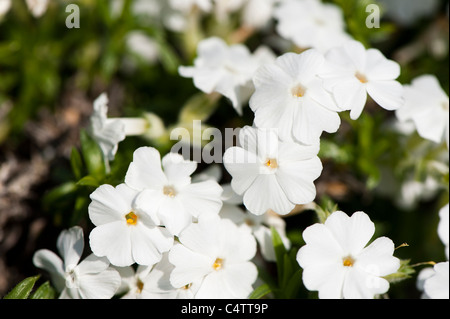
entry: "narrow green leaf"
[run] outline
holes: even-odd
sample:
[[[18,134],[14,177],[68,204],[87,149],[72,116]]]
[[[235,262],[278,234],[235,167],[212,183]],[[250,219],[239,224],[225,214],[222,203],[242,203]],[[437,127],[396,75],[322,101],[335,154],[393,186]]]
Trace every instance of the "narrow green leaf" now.
[[[74,147],[72,150],[70,160],[72,171],[76,180],[80,180],[83,175],[82,172],[83,168],[83,164],[82,161],[81,156],[77,149]]]
[[[55,291],[48,281],[47,281],[41,285],[30,297],[30,299],[55,299]]]
[[[89,186],[98,187],[100,184],[98,180],[95,177],[91,176],[88,175],[80,179],[77,183],[77,185],[84,186]]]
[[[272,292],[272,291],[269,285],[267,284],[262,284],[262,285],[258,287],[250,294],[249,299],[260,299],[268,294]]]
[[[299,291],[302,284],[302,270],[298,269],[289,279],[284,289],[284,294],[286,299],[292,299],[296,298],[298,291]]]
[[[104,177],[106,172],[105,164],[102,152],[99,146],[89,135],[85,130],[81,130],[80,135],[82,154],[85,163],[89,174],[90,175],[98,177]]]
[[[27,299],[31,292],[37,280],[39,279],[40,275],[36,275],[38,276],[29,277],[23,280],[12,289],[4,298],[5,299]]]

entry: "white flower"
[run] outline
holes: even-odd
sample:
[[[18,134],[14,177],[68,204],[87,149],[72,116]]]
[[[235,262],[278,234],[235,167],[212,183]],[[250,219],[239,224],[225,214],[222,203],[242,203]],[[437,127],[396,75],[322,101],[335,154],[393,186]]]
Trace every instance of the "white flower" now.
[[[144,61],[148,63],[155,63],[160,55],[160,50],[157,41],[156,41],[150,37],[144,32],[137,30],[133,30],[127,34],[126,39],[126,44],[129,51]]]
[[[279,0],[248,0],[245,5],[242,12],[242,16],[243,24],[248,27],[259,29],[265,27],[272,17],[274,11],[275,3],[279,2]]]
[[[243,196],[243,203],[250,212],[257,215],[262,215],[270,209],[281,215],[287,214],[298,204],[305,204],[315,200],[316,190],[313,181],[321,175],[322,165],[317,155],[319,150],[319,143],[307,146],[288,141],[284,142],[279,141],[275,130],[258,129],[247,126],[239,131],[239,142],[241,146],[231,147],[226,150],[223,158],[225,167],[232,177],[231,186],[236,193]]]
[[[140,135],[145,133],[149,127],[149,124],[147,120],[143,118],[107,118],[108,106],[108,97],[106,93],[102,93],[94,102],[93,108],[94,108],[93,112],[90,118],[90,124],[89,131],[91,135],[98,144],[106,160],[112,161],[114,158],[118,148],[118,143],[124,140],[126,136],[136,135]]]
[[[195,7],[199,8],[200,9],[205,12],[210,12],[212,8],[212,5],[211,0],[169,0],[170,6],[174,9],[178,10],[185,13],[186,15],[190,13],[191,10]]]
[[[166,229],[160,227],[145,213],[136,208],[135,201],[138,191],[132,189],[125,184],[121,184],[115,187],[105,184],[96,189],[90,196],[92,201],[89,206],[89,216],[92,222],[96,227],[90,232],[90,246],[94,254],[98,256],[106,256],[113,265],[122,267],[131,265],[135,263],[143,265],[152,265],[162,259],[162,253],[168,251],[173,244],[173,238]]]
[[[215,15],[218,21],[220,22],[224,22],[228,20],[230,15],[231,14],[237,11],[242,8],[242,7],[247,0],[213,0],[214,2],[214,9]]]
[[[26,0],[26,4],[27,4],[29,10],[34,17],[38,18],[42,16],[47,10],[47,8],[49,4],[49,0]]]
[[[191,174],[197,169],[197,163],[186,160],[179,154],[169,153],[161,159],[158,151],[150,147],[141,147],[134,152],[133,157],[125,177],[125,184],[141,192],[136,201],[136,206],[148,213],[153,219],[167,228],[173,235],[177,235],[195,219],[202,214],[218,214],[222,204],[221,197],[222,189],[218,183],[211,180],[195,183],[191,183]]]
[[[92,254],[88,256],[80,262],[80,260],[84,247],[84,242],[83,231],[81,227],[76,226],[66,230],[62,231],[57,240],[57,246],[59,253],[63,259],[51,251],[46,249],[39,250],[34,254],[33,259],[34,265],[49,272],[54,286],[60,294],[59,298],[66,299],[107,299],[112,298],[119,287],[121,281],[119,273],[109,266],[109,261],[105,258],[99,258]]]
[[[370,48],[366,50],[362,43],[353,40],[347,42],[343,45],[329,50],[326,54],[327,67],[324,69],[324,73],[319,75],[324,79],[324,86],[332,93],[338,105],[342,109],[350,110],[350,116],[353,119],[357,119],[363,111],[368,95],[381,107],[388,110],[395,110],[402,106],[404,102],[403,97],[403,88],[401,84],[395,80],[400,74],[400,67],[398,63],[392,60],[387,59],[378,49]]]
[[[396,111],[396,116],[402,122],[410,120],[415,124],[418,134],[422,137],[436,143],[447,142],[447,147],[449,144],[449,97],[442,88],[436,76],[426,74],[413,79],[410,85],[406,85],[404,90],[405,102],[403,106]]]
[[[445,246],[445,253],[448,261],[449,257],[449,204],[446,204],[445,206],[440,209],[439,213],[440,221],[439,219],[438,230],[438,235],[442,242]]]
[[[219,215],[223,218],[232,220],[237,226],[244,228],[248,228],[252,233],[256,239],[262,255],[265,260],[270,261],[276,261],[276,258],[272,240],[271,227],[274,227],[277,232],[280,236],[286,249],[289,249],[291,244],[285,233],[286,222],[281,217],[272,211],[268,211],[262,215],[256,215],[246,212],[237,205],[242,203],[242,198],[239,202],[232,200],[238,197],[233,194],[230,198],[231,200],[224,200],[224,204]],[[224,193],[234,193],[229,185],[223,186]]]
[[[274,16],[278,22],[276,28],[279,35],[291,41],[300,48],[315,48],[322,52],[326,52],[330,48],[340,45],[351,38],[345,31],[345,23],[341,8],[333,4],[327,3],[323,3],[319,0],[285,0],[275,9]]]
[[[396,272],[400,265],[399,259],[393,257],[394,245],[390,238],[380,237],[373,241],[369,246],[365,247],[373,235],[375,230],[374,224],[364,212],[356,212],[350,217],[343,212],[338,211],[331,214],[323,224],[315,224],[305,229],[303,235],[306,245],[301,247],[297,255],[297,260],[303,269],[303,282],[306,288],[311,291],[318,291],[320,299],[334,299],[338,298],[351,299],[371,299],[374,295],[386,293],[389,288],[389,282],[382,277]]]
[[[255,113],[254,123],[258,127],[277,128],[281,140],[294,139],[305,144],[317,143],[323,131],[331,133],[336,132],[340,125],[340,118],[337,112],[339,111],[331,95],[326,91],[317,75],[324,65],[324,56],[315,50],[311,49],[299,54],[287,53],[277,58],[274,63],[261,66],[255,74],[253,79],[255,87],[255,91],[249,102],[251,108]]]
[[[427,276],[423,284],[424,293],[431,299],[449,299],[449,262],[448,261],[444,262],[440,262],[433,266],[434,274]]]
[[[10,9],[11,5],[11,0],[0,0],[0,19],[5,15],[7,14]]]
[[[238,114],[242,114],[242,105],[248,100],[254,89],[251,79],[254,73],[259,66],[267,61],[270,57],[266,54],[261,58],[256,52],[252,55],[247,47],[242,44],[227,45],[224,40],[216,37],[212,37],[201,41],[197,48],[197,57],[194,62],[194,66],[190,67],[180,66],[179,71],[180,75],[184,77],[192,77],[196,87],[206,93],[218,92],[229,99],[236,110]]]
[[[122,278],[122,285],[121,289],[124,293],[121,299],[172,299],[178,297],[178,290],[171,285],[169,277],[174,266],[168,262],[168,254],[164,253],[160,262],[152,266],[147,266],[139,265],[136,270],[132,267],[117,268]],[[188,291],[188,289],[183,289],[183,291]]]
[[[257,280],[257,267],[250,261],[256,254],[256,242],[251,233],[244,229],[238,227],[230,220],[222,219],[217,215],[200,215],[198,222],[187,227],[179,236],[180,243],[173,246],[169,253],[169,261],[175,266],[170,276],[170,280],[173,286],[179,288],[188,286],[193,282],[202,282],[194,298],[203,299],[236,299],[247,298],[253,290],[252,284]]]

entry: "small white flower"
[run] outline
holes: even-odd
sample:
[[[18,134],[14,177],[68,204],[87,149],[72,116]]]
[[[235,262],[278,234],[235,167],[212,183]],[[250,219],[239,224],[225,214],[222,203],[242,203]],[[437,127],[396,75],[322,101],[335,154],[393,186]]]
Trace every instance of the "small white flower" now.
[[[350,118],[357,119],[363,111],[368,95],[381,107],[388,110],[395,110],[402,106],[404,102],[403,97],[403,88],[401,84],[395,80],[400,74],[400,67],[398,63],[392,60],[387,59],[378,49],[370,48],[366,50],[362,43],[353,40],[347,42],[343,45],[330,50],[325,54],[327,65],[324,71],[320,76],[324,79],[324,85],[326,89],[332,92],[337,104],[341,109],[350,110]]]
[[[160,51],[158,43],[144,32],[135,30],[128,33],[126,37],[126,44],[129,51],[147,63],[154,63],[159,59]]]
[[[318,291],[320,299],[335,299],[339,298],[350,299],[370,299],[379,294],[386,293],[389,288],[389,282],[382,277],[396,272],[400,265],[400,260],[393,256],[394,244],[389,238],[381,237],[373,241],[369,246],[365,247],[373,235],[375,230],[374,224],[364,212],[356,212],[350,217],[343,212],[338,211],[331,214],[323,224],[315,224],[305,229],[302,236],[306,244],[298,251],[297,260],[303,269],[303,282],[306,288],[311,291]]]
[[[179,154],[169,153],[161,159],[158,151],[150,147],[141,147],[134,152],[133,157],[125,177],[125,183],[132,188],[141,192],[137,198],[136,203],[137,207],[148,213],[153,219],[167,228],[173,235],[177,235],[195,219],[202,214],[218,214],[222,204],[221,198],[222,189],[218,183],[212,180],[195,183],[191,183],[191,174],[197,169],[197,163],[186,160]]]
[[[442,88],[436,76],[426,74],[413,79],[410,85],[404,85],[405,104],[395,112],[397,117],[400,121],[411,121],[415,124],[418,134],[422,137],[439,144],[445,140],[448,148],[449,142],[449,97]]]
[[[47,10],[47,8],[49,4],[49,0],[26,0],[26,4],[27,4],[29,10],[34,17],[38,18],[42,16]]]
[[[89,131],[91,135],[98,144],[106,160],[112,161],[114,158],[118,148],[118,143],[124,140],[128,136],[145,134],[149,127],[149,123],[147,119],[141,118],[108,118],[107,114],[108,110],[108,97],[106,93],[102,93],[93,103],[93,112],[90,118],[90,124]]]
[[[190,67],[180,66],[179,71],[180,75],[184,77],[192,77],[196,87],[206,93],[218,92],[229,99],[236,110],[238,114],[242,114],[242,105],[248,100],[254,89],[251,79],[257,68],[269,58],[266,53],[262,59],[256,52],[252,55],[247,47],[242,44],[227,45],[224,40],[216,37],[212,37],[201,41],[198,46],[197,51],[198,55],[194,62],[194,66]]]
[[[323,131],[330,133],[336,132],[340,125],[340,118],[337,112],[340,111],[331,95],[324,89],[322,82],[317,76],[324,66],[324,56],[316,50],[311,49],[299,54],[287,53],[277,58],[274,63],[262,65],[256,72],[253,79],[255,87],[255,91],[248,103],[255,114],[254,122],[257,127],[272,128],[277,128],[279,135],[282,140],[294,139],[305,144],[317,143]]]
[[[252,233],[256,239],[261,253],[264,259],[268,261],[276,261],[275,253],[272,241],[271,227],[274,227],[280,236],[286,249],[290,248],[291,244],[285,232],[286,223],[281,217],[272,211],[268,211],[262,215],[255,215],[245,211],[237,205],[242,204],[242,197],[239,202],[232,200],[238,198],[232,190],[230,185],[223,186],[224,194],[229,193],[227,194],[233,193],[228,200],[224,199],[224,204],[219,215],[223,218],[232,220],[237,226],[244,228],[248,228]]]
[[[214,9],[215,15],[218,21],[220,22],[224,22],[228,20],[230,15],[235,12],[242,8],[242,7],[247,0],[213,0],[214,4]]]
[[[48,271],[51,277],[53,285],[60,294],[59,298],[66,299],[108,299],[112,298],[119,287],[121,282],[119,273],[114,269],[109,266],[109,261],[105,258],[99,258],[92,254],[88,256],[80,262],[80,260],[84,247],[84,242],[83,231],[81,227],[76,226],[62,232],[57,239],[57,247],[62,259],[50,250],[44,249],[38,250],[33,257],[33,262],[35,266]]]
[[[340,45],[351,38],[345,31],[345,23],[341,8],[331,3],[323,3],[319,0],[285,0],[275,9],[274,16],[278,22],[276,28],[279,35],[291,41],[300,48],[314,48],[322,52],[326,52],[330,48]]]
[[[186,15],[190,13],[193,8],[196,7],[205,12],[210,12],[212,8],[212,5],[211,0],[169,0],[170,6],[174,9],[178,10],[186,14]]]
[[[243,203],[250,212],[257,215],[262,215],[271,209],[278,214],[283,215],[288,213],[298,204],[305,204],[315,200],[316,190],[313,181],[321,175],[322,165],[317,155],[319,150],[319,144],[305,146],[289,141],[283,142],[279,140],[275,130],[258,129],[246,126],[239,133],[239,142],[241,146],[231,147],[226,150],[223,158],[225,167],[232,177],[231,186],[236,193],[243,196]]]
[[[230,220],[222,219],[217,215],[200,215],[198,222],[187,227],[179,236],[180,243],[173,246],[169,253],[169,261],[175,266],[170,276],[170,280],[173,286],[179,288],[188,286],[194,282],[202,282],[194,298],[201,299],[205,298],[212,299],[236,299],[247,298],[253,290],[252,284],[257,280],[257,267],[250,261],[256,254],[256,241],[249,231],[238,227]]]
[[[0,0],[0,19],[5,15],[7,14],[10,9],[11,5],[11,0]]]
[[[265,27],[273,16],[274,9],[275,5],[280,0],[248,0],[245,5],[242,12],[242,20],[244,25],[248,27],[259,29]]]
[[[449,299],[449,262],[447,261],[445,262],[440,262],[433,266],[434,273],[428,275],[423,284],[424,292],[428,298],[433,299]]]
[[[439,213],[440,221],[439,219],[438,230],[438,235],[442,242],[445,246],[445,253],[448,260],[449,258],[449,208],[449,204],[446,204],[445,206],[440,209]]]
[[[113,265],[121,267],[132,265],[134,263],[145,265],[152,265],[159,261],[162,257],[162,253],[168,251],[173,244],[173,238],[166,229],[160,227],[145,213],[136,208],[135,201],[138,191],[132,189],[125,184],[121,184],[115,187],[105,184],[96,189],[90,196],[92,201],[89,206],[89,216],[92,222],[96,227],[90,232],[90,246],[93,252],[98,256],[106,256]]]

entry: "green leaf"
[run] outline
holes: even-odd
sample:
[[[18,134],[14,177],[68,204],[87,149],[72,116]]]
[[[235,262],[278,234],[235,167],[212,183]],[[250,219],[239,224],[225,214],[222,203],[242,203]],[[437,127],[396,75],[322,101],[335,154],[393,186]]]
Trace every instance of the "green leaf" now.
[[[4,298],[5,299],[27,299],[31,292],[37,280],[39,279],[40,275],[36,275],[38,276],[29,277],[23,280],[12,289]]]
[[[83,175],[82,173],[83,167],[82,159],[80,154],[76,148],[74,147],[72,150],[70,160],[72,171],[76,180],[80,180]]]
[[[272,291],[269,285],[267,284],[262,284],[262,285],[258,287],[250,294],[249,299],[260,299],[268,294],[272,292]]]
[[[48,281],[47,281],[41,285],[30,297],[30,299],[55,299],[55,291]]]
[[[408,259],[404,260],[400,260],[400,266],[397,272],[384,277],[387,280],[391,283],[396,283],[404,280],[409,278],[416,272],[413,267],[409,264],[411,260]]]
[[[100,184],[98,180],[94,177],[89,175],[80,179],[77,183],[77,185],[84,186],[89,186],[98,187]]]
[[[104,177],[106,173],[106,168],[104,160],[103,154],[99,146],[91,137],[85,130],[81,130],[80,135],[82,154],[85,163],[89,174],[90,175],[98,177]]]
[[[191,124],[195,120],[199,120],[203,121],[208,119],[214,112],[218,104],[218,99],[221,95],[214,94],[208,95],[201,92],[192,96],[186,103],[182,108],[179,114],[179,123]]]
[[[289,279],[284,289],[285,298],[289,299],[293,299],[296,298],[298,291],[299,291],[302,284],[302,271],[301,269],[297,269],[294,273]]]
[[[278,276],[278,282],[281,283],[283,279],[284,261],[284,257],[286,253],[286,249],[284,245],[280,236],[274,227],[271,227],[271,229],[272,241],[275,253],[276,259],[277,268]]]

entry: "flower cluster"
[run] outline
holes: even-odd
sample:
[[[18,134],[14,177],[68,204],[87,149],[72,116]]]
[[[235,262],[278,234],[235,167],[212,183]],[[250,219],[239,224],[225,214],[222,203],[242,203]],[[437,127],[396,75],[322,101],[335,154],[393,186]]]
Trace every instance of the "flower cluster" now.
[[[272,240],[272,231],[276,229],[286,250],[294,247],[285,232],[285,222],[282,218],[299,206],[314,203],[317,193],[315,182],[322,174],[323,164],[319,156],[322,135],[336,133],[341,125],[340,113],[349,111],[351,121],[359,120],[369,101],[385,110],[394,111],[399,120],[413,122],[419,135],[436,143],[449,142],[448,98],[435,77],[428,75],[418,77],[408,86],[397,81],[401,71],[399,63],[389,59],[378,49],[368,48],[348,35],[340,9],[334,5],[315,0],[286,0],[275,6],[276,1],[268,0],[263,3],[277,23],[276,30],[280,36],[302,49],[300,53],[287,52],[277,56],[263,45],[252,53],[243,43],[231,43],[214,35],[199,41],[193,66],[179,66],[180,77],[192,78],[196,88],[207,94],[217,93],[227,98],[240,116],[247,103],[254,116],[254,122],[240,129],[237,145],[227,148],[223,155],[223,167],[231,178],[230,183],[221,185],[217,176],[196,174],[199,164],[176,153],[161,154],[155,147],[143,146],[135,150],[122,183],[115,185],[103,184],[91,193],[88,214],[93,226],[88,238],[92,254],[79,263],[83,249],[81,228],[75,227],[61,234],[57,244],[63,261],[50,251],[37,251],[34,260],[35,265],[49,271],[61,298],[111,298],[115,296],[126,298],[248,298],[256,287],[258,276],[258,258],[271,262],[277,261]],[[296,261],[303,270],[302,283],[308,291],[317,291],[319,298],[372,298],[387,293],[390,287],[388,276],[398,273],[401,261],[394,256],[394,241],[384,236],[371,241],[376,227],[367,213],[359,211],[350,215],[336,209],[324,221],[307,227],[302,234],[304,246],[297,248]],[[91,119],[91,134],[99,145],[106,161],[113,161],[120,142],[128,135],[144,134],[150,125],[142,119],[107,119],[107,96],[103,94],[94,103],[94,113]],[[256,1],[173,1],[168,1],[175,12],[215,13],[219,21],[240,8],[254,6]],[[442,289],[442,276],[448,278],[448,261],[434,266],[434,273],[425,279],[423,289],[429,298],[448,298],[448,285]],[[445,246],[448,260],[448,203],[440,213],[439,235]],[[266,16],[250,19],[250,15],[244,14],[248,25],[259,26],[266,22]]]

